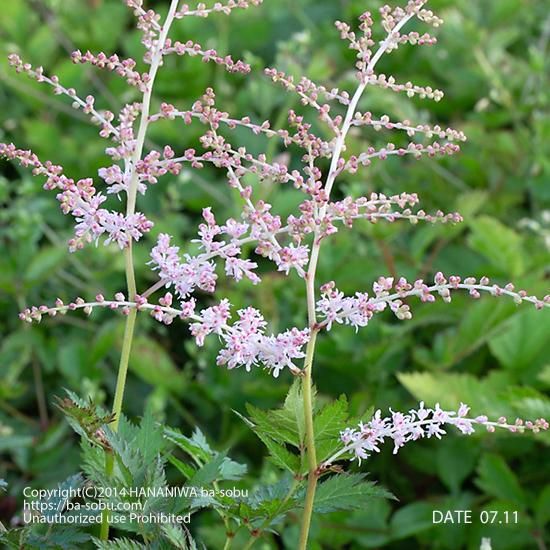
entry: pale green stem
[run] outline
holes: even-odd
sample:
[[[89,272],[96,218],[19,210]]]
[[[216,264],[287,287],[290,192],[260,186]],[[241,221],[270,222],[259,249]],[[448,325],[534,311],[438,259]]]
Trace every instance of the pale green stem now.
[[[143,97],[139,127],[131,163],[131,177],[128,192],[126,213],[127,217],[135,213],[137,193],[139,178],[136,167],[142,156],[149,122],[149,116],[154,83],[163,55],[163,49],[180,0],[172,0],[165,22],[160,32],[154,54],[152,55],[149,76],[148,85]],[[120,418],[134,332],[137,310],[133,308],[128,312],[126,322],[113,407],[114,419],[110,427],[116,432]],[[125,267],[129,301],[134,301],[136,294],[135,274],[133,261],[132,240],[125,251]],[[102,522],[100,532],[100,539],[107,541],[109,534],[108,514],[105,510],[102,514]],[[106,475],[111,478],[114,468],[114,456],[109,451],[106,455]]]
[[[311,338],[306,349],[305,370],[303,386],[306,444],[309,473],[300,535],[299,550],[306,550],[308,539],[317,481],[319,476],[316,455],[313,422],[312,391],[312,371],[316,337],[318,330],[316,315],[315,284],[315,278],[322,241],[316,233],[306,277],[308,317],[311,333]],[[361,82],[356,90],[351,100],[337,138],[334,148],[331,164],[324,187],[327,197],[329,197],[337,176],[339,163],[345,145],[345,141],[352,124],[359,102],[367,86],[367,82]],[[366,72],[369,73],[373,71],[378,61],[386,51],[391,34],[387,36],[369,62]],[[395,34],[414,16],[410,14],[402,19],[393,30]],[[328,202],[320,210],[318,216],[321,220],[325,216]]]
[[[131,308],[126,319],[122,350],[119,365],[114,401],[112,410],[114,419],[110,426],[115,431],[117,431],[122,409],[123,399],[127,375],[132,344],[137,313],[137,309]],[[130,300],[135,299],[136,289],[135,276],[133,262],[132,246],[130,245],[125,251],[127,285]],[[100,531],[100,540],[107,540],[109,535],[108,510],[102,510],[102,521]],[[112,452],[107,452],[105,456],[105,469],[107,477],[112,477],[114,466],[114,457]]]
[[[316,329],[312,331],[310,340],[306,351],[305,368],[305,375],[303,381],[303,391],[305,423],[306,446],[308,462],[308,480],[300,533],[299,550],[305,550],[307,547],[307,543],[312,515],[318,475],[314,433],[313,416],[312,391],[312,370],[317,332]]]

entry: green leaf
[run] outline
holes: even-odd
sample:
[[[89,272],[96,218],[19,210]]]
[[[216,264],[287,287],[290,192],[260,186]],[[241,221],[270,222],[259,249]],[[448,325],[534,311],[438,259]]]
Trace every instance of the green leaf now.
[[[158,456],[162,449],[164,442],[161,429],[156,424],[150,411],[147,409],[141,420],[140,426],[134,444],[140,451],[146,462],[151,461]]]
[[[267,448],[270,454],[270,458],[276,465],[282,469],[285,469],[294,474],[298,473],[300,470],[300,457],[290,452],[285,446],[274,441],[268,437],[260,433],[256,434]]]
[[[246,407],[253,427],[252,428],[257,435],[267,437],[280,444],[288,443],[297,448],[302,449],[305,435],[305,421],[303,403],[303,397],[301,389],[301,381],[296,380],[290,388],[285,400],[283,408],[269,411],[263,411],[249,404]]]
[[[458,493],[462,483],[472,471],[475,467],[478,454],[476,444],[468,439],[459,437],[457,438],[446,438],[444,441],[438,442],[436,463],[439,477],[453,493]]]
[[[296,482],[290,474],[284,474],[276,483],[268,485],[262,485],[251,494],[244,504],[242,502],[239,512],[240,518],[269,518],[276,522],[276,518],[288,511],[297,508],[301,505],[301,499],[297,490]]]
[[[43,248],[38,253],[33,259],[26,270],[24,279],[27,284],[36,284],[45,280],[62,265],[66,258],[66,251],[61,247],[56,247],[52,246]]]
[[[416,502],[405,506],[396,511],[391,518],[390,529],[392,539],[399,539],[406,538],[429,529],[433,527],[432,516],[433,506],[425,502]]]
[[[221,470],[222,464],[226,458],[225,453],[220,453],[209,462],[197,470],[188,483],[189,486],[198,487],[204,487],[221,478]]]
[[[550,313],[548,309],[540,311],[530,308],[512,317],[504,330],[490,340],[489,344],[491,351],[499,360],[502,365],[512,370],[523,379],[530,378],[526,381],[534,381],[541,367],[548,362],[548,342],[550,342]]]
[[[98,550],[147,550],[147,546],[127,538],[120,538],[110,541],[104,541],[97,539],[93,539],[94,544]]]
[[[342,395],[338,400],[330,402],[326,405],[315,415],[314,422],[314,431],[316,439],[320,439],[337,436],[343,425],[346,421],[348,416],[348,404],[346,396]]]
[[[390,492],[372,482],[365,481],[365,474],[338,474],[319,484],[315,495],[314,506],[314,511],[322,514],[339,510],[348,510],[361,509],[368,505],[373,499],[382,498],[394,498]]]
[[[258,435],[262,435],[280,443],[289,443],[299,448],[299,435],[295,421],[293,417],[283,410],[269,411],[264,411],[248,404],[247,403],[246,407],[250,420],[253,424],[253,430]]]
[[[535,505],[535,514],[536,520],[538,524],[541,528],[550,521],[550,484],[547,484],[540,494]]]
[[[190,533],[184,526],[174,524],[166,523],[161,526],[161,530],[164,537],[171,544],[171,548],[174,548],[178,550],[198,550],[198,548]]]
[[[233,460],[228,457],[222,462],[220,469],[220,475],[222,480],[240,480],[246,474],[248,469],[246,464],[241,464]]]
[[[304,403],[301,380],[296,379],[290,388],[284,403],[283,409],[288,412],[295,421],[298,433],[300,443],[303,443],[305,436],[305,424]],[[312,405],[315,409],[315,399],[316,391],[314,387],[312,390]]]
[[[501,456],[487,453],[482,456],[478,469],[478,476],[476,483],[483,491],[500,499],[512,502],[522,510],[526,508],[526,496],[515,474],[508,466]]]
[[[56,514],[61,513],[64,511],[66,504],[71,499],[67,496],[61,496],[64,494],[69,494],[70,491],[78,489],[83,483],[83,477],[79,474],[70,477],[58,485],[58,492],[54,494],[49,498],[44,501],[47,506],[42,514],[45,518],[52,518],[56,516]]]
[[[176,395],[180,395],[186,388],[187,382],[182,372],[177,369],[171,357],[160,344],[150,338],[143,336],[139,336],[134,339],[133,347],[134,353],[132,353],[130,361],[130,370],[136,374],[144,381],[153,386],[161,387]]]
[[[182,474],[186,480],[190,479],[196,472],[195,468],[181,461],[173,455],[168,455],[168,461],[178,469]]]
[[[501,273],[511,275],[516,278],[524,273],[525,269],[525,258],[523,240],[516,232],[504,225],[496,219],[484,215],[469,223],[472,233],[469,239],[470,246],[475,250],[485,256]]]
[[[314,418],[314,425],[315,443],[318,461],[321,462],[333,454],[342,445],[339,436],[340,432],[347,427],[348,413],[348,404],[347,399],[343,394],[339,399],[328,404],[317,413]]]
[[[172,428],[164,428],[164,437],[175,444],[192,458],[201,462],[206,462],[210,460],[214,453],[207,443],[201,431],[197,427],[191,439],[185,436],[177,430]]]

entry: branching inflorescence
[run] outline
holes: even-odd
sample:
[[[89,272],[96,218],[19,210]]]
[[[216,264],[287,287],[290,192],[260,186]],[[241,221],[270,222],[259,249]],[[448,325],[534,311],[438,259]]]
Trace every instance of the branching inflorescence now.
[[[456,427],[461,433],[469,435],[475,432],[475,426],[484,426],[488,432],[494,432],[498,427],[513,433],[529,431],[536,433],[549,428],[548,422],[544,419],[538,419],[533,422],[517,418],[511,425],[505,417],[500,417],[497,422],[488,420],[487,416],[467,417],[471,408],[462,403],[457,411],[444,411],[437,403],[434,409],[428,408],[421,402],[418,409],[411,409],[408,414],[391,411],[391,415],[383,418],[379,409],[368,423],[359,423],[358,428],[348,428],[342,432],[341,439],[344,445],[342,449],[336,453],[322,464],[323,469],[327,468],[342,455],[352,453],[359,462],[369,457],[372,452],[380,452],[379,446],[384,443],[386,439],[392,439],[394,446],[393,453],[396,454],[406,443],[420,439],[433,437],[440,439],[445,434],[444,425]]]
[[[126,0],[134,11],[145,51],[146,72],[139,72],[137,61],[103,53],[73,52],[74,63],[87,63],[118,74],[143,97],[139,101],[125,105],[118,114],[100,109],[92,95],[82,100],[74,89],[65,88],[56,76],[46,77],[42,68],[35,69],[14,54],[9,57],[12,67],[51,87],[55,93],[69,97],[74,108],[83,110],[100,129],[100,136],[110,141],[106,151],[113,163],[98,170],[106,191],[98,191],[92,177],[76,181],[65,175],[62,167],[10,144],[0,144],[0,155],[16,161],[46,179],[45,189],[55,190],[63,212],[75,218],[75,232],[68,245],[75,252],[90,243],[116,244],[126,255],[127,296],[120,292],[111,301],[100,295],[90,302],[79,298],[66,306],[59,298],[54,307],[34,307],[21,312],[21,318],[29,322],[79,309],[89,314],[96,308],[120,309],[128,318],[114,410],[119,415],[136,313],[146,311],[161,323],[170,324],[177,318],[187,321],[199,347],[207,336],[215,333],[223,343],[217,363],[228,368],[264,366],[276,376],[285,368],[302,377],[309,473],[300,546],[305,549],[317,477],[332,462],[350,453],[363,460],[387,438],[392,438],[397,449],[410,440],[443,434],[443,424],[451,424],[469,434],[475,425],[501,425],[514,431],[547,429],[548,425],[544,420],[507,426],[506,422],[490,423],[485,418],[466,419],[468,408],[463,405],[456,414],[422,407],[405,415],[393,412],[391,418],[381,418],[379,411],[369,423],[342,432],[343,449],[321,465],[316,462],[311,405],[312,369],[316,335],[340,323],[364,328],[376,314],[389,308],[400,320],[411,319],[408,297],[431,303],[439,296],[448,303],[454,291],[463,290],[478,299],[483,292],[534,304],[538,309],[550,306],[550,296],[539,299],[522,290],[490,283],[484,276],[481,280],[436,274],[433,283],[383,277],[374,283],[372,294],[361,292],[347,298],[332,282],[323,285],[317,299],[316,269],[322,245],[331,235],[358,222],[460,223],[461,214],[437,212],[431,215],[418,208],[419,198],[414,192],[390,196],[379,193],[336,201],[330,197],[339,179],[377,161],[407,155],[414,158],[454,155],[466,138],[460,130],[393,120],[387,115],[358,110],[366,88],[376,86],[415,97],[440,101],[443,92],[409,82],[399,83],[391,76],[375,72],[379,60],[404,44],[433,45],[437,40],[427,32],[405,31],[405,26],[414,20],[437,28],[443,21],[426,8],[427,0],[409,0],[404,8],[381,7],[382,40],[374,39],[374,20],[368,11],[360,17],[358,31],[339,21],[336,26],[342,37],[356,53],[357,86],[354,93],[318,85],[305,77],[298,79],[272,68],[265,70],[267,77],[298,97],[302,106],[312,108],[331,135],[330,140],[316,135],[311,124],[293,109],[288,113],[288,129],[273,129],[269,121],[255,123],[251,117],[237,118],[218,108],[212,88],[185,110],[161,100],[155,113],[152,104],[154,81],[166,55],[199,56],[203,61],[216,63],[232,73],[248,74],[250,66],[192,42],[173,42],[168,35],[173,21],[192,16],[207,17],[261,4],[261,0],[237,0],[193,7],[173,0],[164,21],[154,10],[144,10],[141,0]],[[241,218],[218,222],[210,207],[204,210],[197,241],[199,252],[182,252],[175,237],[161,233],[150,253],[150,266],[159,278],[151,288],[136,292],[131,244],[155,229],[152,221],[136,209],[136,197],[167,175],[178,175],[185,164],[198,170],[209,164],[226,172],[229,186],[237,190],[242,200]],[[257,263],[246,255],[250,244],[257,255],[272,261],[278,271],[306,280],[308,324],[305,328],[291,328],[280,334],[268,334],[268,323],[259,311],[249,306],[232,315],[228,299],[198,311],[196,293],[214,293],[220,270],[236,282],[245,279],[256,285],[261,282]],[[302,168],[292,170],[262,154],[255,156],[241,146],[232,144],[221,132],[239,127],[280,142],[281,146],[302,149]],[[177,153],[170,145],[147,150],[145,140],[149,125],[161,120],[171,120],[188,125],[197,120],[207,128],[196,147]],[[274,211],[271,204],[254,198],[253,188],[242,177],[251,174],[258,179],[291,185],[302,192],[305,198],[285,220]],[[351,128],[405,133],[411,142],[401,147],[390,142],[379,150],[371,146],[358,155],[347,154],[346,141]],[[126,199],[126,213],[104,208],[111,193]],[[165,295],[155,300],[154,294],[164,288]]]

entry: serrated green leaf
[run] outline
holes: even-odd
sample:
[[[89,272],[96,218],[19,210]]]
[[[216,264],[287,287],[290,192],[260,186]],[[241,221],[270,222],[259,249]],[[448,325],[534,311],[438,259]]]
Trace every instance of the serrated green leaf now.
[[[390,531],[392,539],[399,539],[406,538],[434,527],[432,517],[433,506],[425,502],[416,502],[405,506],[396,511],[391,518],[390,527]]]
[[[245,464],[241,464],[233,460],[228,457],[222,462],[220,469],[220,479],[225,480],[240,480],[247,472],[247,467]]]
[[[213,452],[206,442],[202,433],[198,428],[190,439],[177,430],[172,428],[164,428],[164,434],[165,438],[177,445],[182,450],[195,459],[203,463],[208,461],[212,457]]]
[[[64,494],[69,494],[69,491],[78,489],[83,483],[83,477],[79,474],[70,477],[58,485],[58,492],[55,493],[49,498],[43,501],[48,505],[42,515],[47,518],[51,518],[64,511],[67,503],[71,499],[67,496],[61,496]]]
[[[162,524],[161,529],[163,535],[171,545],[171,547],[180,550],[197,550],[197,546],[191,535],[185,526],[172,524]]]
[[[254,430],[257,435],[262,435],[282,444],[287,442],[299,447],[299,434],[294,416],[287,411],[283,410],[269,411],[264,411],[248,404],[247,403],[246,407],[250,420],[254,425]]]
[[[147,546],[127,538],[121,538],[110,541],[104,541],[94,538],[93,541],[97,549],[98,550],[147,550]]]
[[[290,474],[284,474],[282,478],[275,484],[261,486],[251,494],[245,503],[241,503],[239,511],[240,517],[245,517],[249,520],[253,518],[269,518],[276,522],[277,517],[285,513],[302,505],[302,499],[299,495],[298,489],[300,485]]]
[[[348,415],[348,404],[346,396],[342,395],[339,399],[328,404],[317,413],[314,418],[314,425],[315,443],[318,461],[321,462],[333,454],[341,445],[339,437],[340,432],[347,427]]]
[[[548,343],[550,339],[550,310],[539,311],[529,308],[513,316],[506,324],[506,328],[490,340],[489,345],[491,351],[499,360],[502,365],[515,372],[520,379],[527,382],[534,382],[541,368],[548,360]]]
[[[304,442],[305,434],[305,425],[304,402],[301,383],[303,381],[296,379],[290,388],[284,403],[283,410],[287,411],[295,421],[298,434],[298,440],[300,444]],[[315,409],[315,401],[316,391],[314,387],[312,390],[312,405]]]
[[[507,227],[497,220],[487,216],[482,216],[470,222],[472,233],[469,239],[470,246],[475,250],[484,255],[491,263],[495,267],[501,272],[517,278],[524,273],[526,263],[523,243],[521,237],[513,230]]]
[[[372,482],[365,481],[365,475],[361,474],[338,474],[319,484],[315,496],[314,507],[314,511],[318,513],[326,513],[341,510],[363,509],[372,499],[381,498],[393,498],[393,495],[383,488]]]
[[[198,487],[204,487],[221,478],[221,470],[222,464],[226,458],[225,453],[219,453],[217,456],[203,466],[198,469],[188,483],[189,486]]]
[[[187,480],[193,477],[196,472],[195,468],[181,461],[177,458],[172,455],[168,455],[168,460],[171,464],[175,466],[185,478]]]
[[[300,470],[300,457],[290,452],[285,446],[274,441],[268,437],[260,433],[256,434],[267,448],[270,454],[270,458],[276,465],[282,469],[285,469],[294,474],[298,473]]]
[[[487,453],[482,456],[478,469],[478,476],[476,483],[479,487],[487,493],[500,499],[512,502],[519,507],[520,510],[524,510],[526,506],[526,496],[515,474],[508,466],[501,456]]]
[[[135,445],[138,447],[146,462],[152,461],[161,451],[163,447],[163,442],[162,431],[156,424],[150,411],[148,409],[142,418],[135,441]]]

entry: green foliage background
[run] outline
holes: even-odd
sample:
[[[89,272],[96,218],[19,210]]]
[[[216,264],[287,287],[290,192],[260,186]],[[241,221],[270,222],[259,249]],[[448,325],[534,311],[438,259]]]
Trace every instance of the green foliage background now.
[[[550,22],[547,0],[435,0],[429,4],[445,18],[436,48],[403,48],[383,60],[381,72],[445,90],[446,97],[437,105],[370,88],[362,103],[362,110],[461,128],[470,137],[459,156],[443,160],[391,159],[343,179],[338,194],[418,192],[426,210],[459,210],[466,222],[456,227],[357,224],[352,233],[341,231],[325,248],[318,281],[334,280],[347,293],[368,288],[380,274],[432,277],[435,271],[477,276],[486,275],[542,295],[548,292],[550,237]],[[28,172],[2,162],[0,180],[0,476],[9,483],[7,495],[0,497],[0,519],[6,524],[21,507],[23,486],[49,487],[80,471],[79,441],[52,402],[66,388],[108,407],[112,398],[124,323],[118,315],[98,311],[88,320],[74,314],[46,320],[39,326],[23,326],[16,313],[25,306],[124,290],[123,258],[114,248],[101,246],[70,255],[63,249],[71,230],[55,201]],[[314,372],[320,403],[346,393],[353,416],[363,414],[369,407],[407,410],[419,400],[452,408],[466,401],[476,414],[550,418],[550,314],[486,297],[479,301],[457,296],[452,304],[414,305],[415,319],[404,324],[384,316],[359,333],[338,326],[320,339]],[[381,500],[355,511],[334,512],[312,524],[312,548],[477,548],[482,536],[490,536],[498,549],[546,548],[550,505],[549,436],[477,435],[467,439],[454,434],[441,441],[421,441],[392,456],[390,447],[363,465],[369,475],[398,497],[399,502]],[[73,66],[66,52],[74,47],[141,58],[141,49],[130,11],[118,0],[11,0],[2,3],[0,22],[0,141],[11,141],[63,166],[73,178],[93,175],[107,160],[98,134],[64,99],[8,69],[5,55],[14,50],[85,95],[93,91],[102,107],[114,109],[136,98],[122,80],[89,67]],[[337,19],[352,21],[367,8],[374,10],[382,3],[375,0],[264,0],[264,6],[226,18],[197,19],[176,23],[173,34],[245,59],[254,66],[251,77],[234,76],[196,59],[168,59],[158,79],[157,96],[184,108],[212,84],[221,109],[260,121],[269,118],[280,128],[289,108],[303,110],[296,98],[273,86],[261,73],[266,65],[351,90],[353,58],[331,23]],[[253,488],[257,479],[273,483],[279,475],[263,446],[234,410],[244,413],[247,402],[263,409],[280,407],[291,383],[290,374],[274,380],[263,372],[227,371],[215,366],[216,339],[198,350],[181,323],[165,328],[141,316],[124,407],[129,418],[140,417],[145,409],[188,435],[198,425],[217,449],[231,449],[232,456],[250,467],[243,485]],[[209,168],[162,179],[139,204],[157,224],[151,235],[137,246],[138,287],[145,288],[155,279],[144,263],[157,233],[169,232],[182,244],[193,238],[202,207],[211,205],[219,219],[239,215],[239,198],[227,187],[223,173]],[[236,305],[260,305],[273,331],[305,323],[303,283],[294,276],[287,278],[265,266],[261,287],[221,283],[218,291]],[[433,509],[519,510],[519,525],[432,526]],[[179,150],[196,145],[202,128],[172,123],[155,125],[150,141]],[[194,519],[193,532],[211,548],[222,548],[223,526],[215,514],[204,510]],[[301,198],[293,189],[264,182],[257,190],[281,214],[290,214]],[[298,164],[277,146],[240,130],[233,133],[232,142]],[[263,539],[264,548],[294,548],[298,517],[290,516],[277,537]],[[348,147],[352,152],[404,136],[355,133]],[[171,484],[182,481],[178,470],[168,470]],[[164,1],[150,2],[161,11]]]

